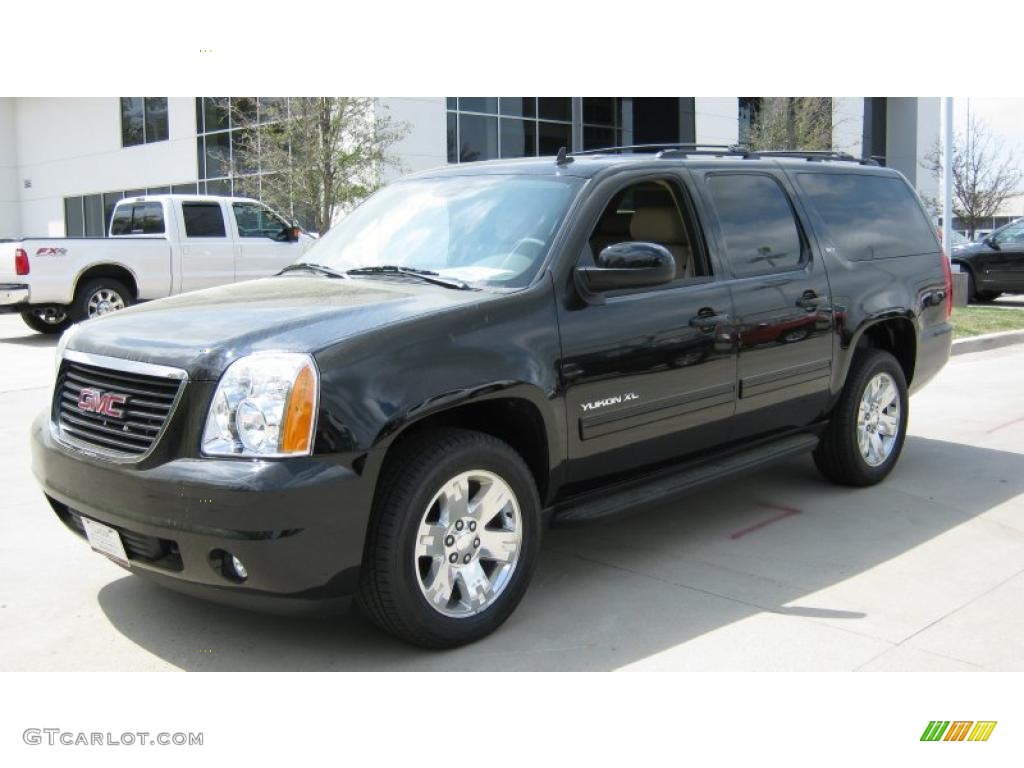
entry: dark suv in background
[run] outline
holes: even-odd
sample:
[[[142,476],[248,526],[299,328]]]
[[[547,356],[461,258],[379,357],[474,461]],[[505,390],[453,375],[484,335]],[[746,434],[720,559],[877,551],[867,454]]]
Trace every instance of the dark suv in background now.
[[[954,247],[951,260],[959,266],[961,271],[968,274],[968,300],[990,302],[1004,293],[1024,293],[1024,217],[1009,223],[991,233],[980,241]]]
[[[950,356],[950,268],[918,198],[900,173],[840,154],[754,153],[741,148],[675,145],[451,166],[398,181],[374,195],[279,276],[165,299],[89,321],[62,337],[53,405],[33,426],[33,468],[59,520],[115,562],[170,587],[235,604],[317,606],[353,593],[372,620],[401,638],[428,647],[450,647],[482,637],[507,619],[528,587],[547,519],[588,520],[669,496],[703,482],[808,450],[827,479],[854,487],[877,483],[890,473],[903,447],[911,393],[933,378]]]

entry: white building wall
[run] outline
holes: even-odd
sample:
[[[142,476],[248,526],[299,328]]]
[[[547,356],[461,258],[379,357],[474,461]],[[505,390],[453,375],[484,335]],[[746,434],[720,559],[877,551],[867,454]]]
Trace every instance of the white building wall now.
[[[413,98],[409,97],[382,97],[378,103],[386,109],[386,114],[396,123],[403,123],[410,129],[405,138],[396,144],[392,151],[400,158],[401,166],[387,170],[385,176],[389,180],[405,174],[447,164],[447,132],[446,99],[442,97]]]
[[[833,115],[832,146],[834,150],[848,153],[856,157],[864,156],[863,146],[864,112],[865,101],[864,97],[835,97],[833,101]]]
[[[0,99],[0,239],[17,237],[21,235],[18,165],[16,129],[16,108],[15,99]]]
[[[100,98],[21,98],[16,100],[18,175],[31,183],[31,187],[20,186],[21,228],[24,235],[64,235],[63,197],[194,181],[197,174],[195,108],[195,98],[173,97],[168,100],[169,140],[122,148],[119,103],[116,97]]]
[[[937,198],[939,194],[939,181],[933,173],[925,168],[925,158],[936,148],[940,135],[941,113],[941,99],[937,97],[920,97],[915,99],[917,108],[917,127],[915,149],[915,160],[917,168],[915,186],[921,195],[933,199]]]
[[[738,142],[738,97],[695,97],[695,138],[698,143],[715,144],[734,144]]]

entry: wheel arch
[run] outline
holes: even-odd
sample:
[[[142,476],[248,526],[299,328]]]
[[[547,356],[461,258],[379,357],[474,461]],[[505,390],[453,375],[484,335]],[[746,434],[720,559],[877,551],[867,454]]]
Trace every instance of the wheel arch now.
[[[433,428],[454,427],[469,429],[491,435],[507,443],[521,456],[533,475],[543,505],[556,484],[555,469],[559,431],[555,427],[550,410],[541,404],[547,400],[533,386],[521,384],[494,388],[487,392],[461,393],[458,397],[442,398],[442,402],[433,406],[428,402],[408,410],[406,417],[400,420],[394,419],[382,430],[375,447],[385,449],[383,465],[393,456],[397,447],[410,438]]]
[[[901,365],[908,388],[912,381],[916,366],[918,333],[916,325],[910,318],[901,315],[896,316],[876,318],[863,324],[852,338],[843,374],[844,384],[853,360],[859,352],[867,348],[880,349],[891,353]]]
[[[86,266],[76,275],[73,285],[72,297],[76,295],[80,285],[87,280],[106,277],[124,283],[131,293],[131,299],[133,303],[138,300],[139,283],[134,271],[124,265],[113,262],[98,262]]]

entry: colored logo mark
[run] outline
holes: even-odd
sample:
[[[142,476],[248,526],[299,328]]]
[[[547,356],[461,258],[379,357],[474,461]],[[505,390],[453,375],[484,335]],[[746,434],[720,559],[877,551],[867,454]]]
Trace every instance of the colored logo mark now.
[[[998,721],[930,721],[921,737],[920,741],[988,741]]]

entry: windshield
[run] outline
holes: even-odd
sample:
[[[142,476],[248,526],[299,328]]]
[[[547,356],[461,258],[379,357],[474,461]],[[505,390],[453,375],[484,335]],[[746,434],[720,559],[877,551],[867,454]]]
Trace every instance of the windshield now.
[[[306,253],[300,261],[323,265],[340,272],[385,266],[425,270],[483,287],[524,287],[533,279],[569,206],[583,181],[575,178],[496,175],[411,180],[399,182],[382,189],[347,216]]]

